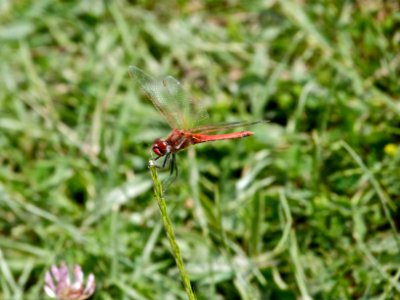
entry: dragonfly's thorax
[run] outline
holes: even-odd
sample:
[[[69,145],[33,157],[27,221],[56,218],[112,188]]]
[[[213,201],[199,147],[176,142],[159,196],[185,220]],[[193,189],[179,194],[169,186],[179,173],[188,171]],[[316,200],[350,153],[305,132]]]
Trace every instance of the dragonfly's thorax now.
[[[152,149],[155,154],[160,157],[166,155],[166,154],[171,152],[171,147],[168,142],[162,139],[156,139],[153,144]]]
[[[175,153],[186,148],[191,144],[192,134],[188,131],[177,129],[173,129],[172,131],[165,140],[168,145],[170,145],[170,152]]]

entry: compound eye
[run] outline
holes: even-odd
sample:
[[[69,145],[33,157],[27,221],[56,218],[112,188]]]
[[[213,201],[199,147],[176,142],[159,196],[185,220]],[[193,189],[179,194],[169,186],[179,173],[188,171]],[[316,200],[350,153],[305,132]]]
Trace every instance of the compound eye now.
[[[160,150],[158,146],[154,145],[153,145],[152,149],[154,153],[158,156],[162,156],[164,155]]]
[[[155,154],[160,157],[165,155],[167,151],[167,143],[165,141],[158,139],[153,143],[152,149]]]

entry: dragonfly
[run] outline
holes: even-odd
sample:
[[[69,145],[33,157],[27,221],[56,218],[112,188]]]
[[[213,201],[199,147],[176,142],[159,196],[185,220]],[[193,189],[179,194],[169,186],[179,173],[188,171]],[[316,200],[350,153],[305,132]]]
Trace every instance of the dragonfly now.
[[[164,161],[160,167],[164,169],[169,161],[170,171],[170,177],[174,180],[178,175],[178,170],[176,162],[176,154],[192,145],[213,141],[244,138],[255,134],[250,131],[238,131],[230,133],[217,133],[217,132],[254,125],[263,121],[247,122],[239,122],[209,125],[204,125],[208,119],[208,114],[204,106],[199,102],[192,99],[186,92],[178,80],[170,76],[160,79],[156,79],[146,73],[142,70],[134,66],[129,66],[129,75],[139,84],[153,105],[164,118],[172,130],[167,137],[156,139],[151,147],[156,156],[155,160],[164,157]]]

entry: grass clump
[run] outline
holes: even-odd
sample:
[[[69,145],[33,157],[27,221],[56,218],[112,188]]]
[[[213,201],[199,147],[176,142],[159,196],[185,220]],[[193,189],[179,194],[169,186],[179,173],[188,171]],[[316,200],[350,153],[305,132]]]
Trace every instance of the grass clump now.
[[[178,154],[180,175],[166,193],[167,208],[185,266],[197,299],[307,299],[397,298],[400,294],[399,276],[398,203],[400,193],[399,108],[399,5],[395,2],[364,1],[360,3],[323,1],[317,3],[292,1],[212,2],[178,1],[132,3],[124,0],[111,2],[87,1],[50,2],[42,1],[6,1],[0,6],[0,299],[43,299],[44,274],[52,264],[80,264],[85,273],[95,273],[97,289],[93,299],[182,299],[187,297],[152,193],[152,182],[147,167],[152,141],[169,133],[163,120],[128,76],[128,65],[135,65],[155,76],[171,75],[179,79],[190,94],[205,103],[210,115],[210,123],[265,119],[270,123],[254,127],[255,135],[245,139],[200,145]]]

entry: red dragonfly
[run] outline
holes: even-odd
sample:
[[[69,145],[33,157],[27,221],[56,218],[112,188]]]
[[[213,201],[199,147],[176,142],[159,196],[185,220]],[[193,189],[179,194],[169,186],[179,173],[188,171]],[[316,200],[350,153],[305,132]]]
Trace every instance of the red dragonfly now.
[[[176,171],[176,178],[178,171],[176,165],[176,153],[192,145],[206,142],[229,139],[237,139],[253,135],[252,131],[242,131],[230,133],[218,134],[213,133],[220,131],[253,125],[260,122],[238,122],[225,124],[207,125],[201,125],[208,117],[206,110],[197,102],[192,100],[187,95],[179,82],[171,76],[161,79],[155,79],[140,69],[134,66],[129,66],[129,74],[139,83],[157,110],[162,114],[169,125],[172,129],[171,133],[164,139],[156,139],[153,144],[152,149],[157,156],[156,160],[164,156],[165,158],[161,168],[164,168],[171,157],[170,168],[170,176]]]

